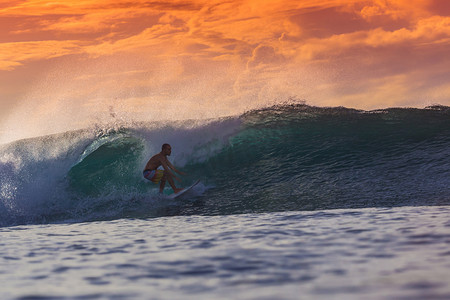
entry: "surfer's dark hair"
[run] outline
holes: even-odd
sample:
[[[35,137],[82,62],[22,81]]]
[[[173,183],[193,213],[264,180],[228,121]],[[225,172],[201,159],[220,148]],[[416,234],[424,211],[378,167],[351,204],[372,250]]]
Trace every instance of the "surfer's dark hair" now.
[[[166,147],[170,147],[170,145],[166,143],[164,144],[163,144],[161,149],[164,150]]]

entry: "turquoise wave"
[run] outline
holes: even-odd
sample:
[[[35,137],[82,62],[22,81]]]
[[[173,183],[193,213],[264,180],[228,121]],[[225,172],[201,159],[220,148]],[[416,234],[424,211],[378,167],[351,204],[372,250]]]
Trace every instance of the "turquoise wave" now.
[[[154,217],[167,215],[194,214],[214,215],[278,211],[420,205],[450,205],[450,189],[448,184],[450,177],[450,108],[443,106],[435,106],[424,109],[395,108],[368,112],[343,108],[321,108],[304,105],[286,105],[251,111],[238,117],[211,120],[205,123],[190,121],[160,124],[141,124],[100,132],[87,130],[21,141],[4,146],[0,151],[1,201],[0,207],[1,225],[131,217]],[[164,142],[172,143],[174,151],[171,161],[188,173],[181,185],[187,185],[199,178],[203,189],[189,201],[165,201],[157,197],[157,186],[142,178],[142,170],[150,155],[156,153]]]
[[[119,135],[108,138],[92,152],[83,155],[84,157],[75,165],[70,170],[68,174],[71,189],[77,193],[92,196],[99,196],[109,190],[123,189],[124,187],[136,185],[136,179],[134,175],[137,169],[142,168],[139,164],[139,160],[143,151],[144,145],[140,139],[130,136]]]
[[[288,210],[303,210],[414,205],[432,205],[449,204],[450,155],[450,110],[446,107],[432,107],[425,109],[394,109],[366,112],[340,108],[317,108],[302,105],[277,107],[251,112],[241,117],[244,121],[242,130],[230,139],[230,145],[203,164],[189,166],[198,171],[197,176],[203,175],[217,187],[212,192],[216,201],[210,206],[219,213],[258,212]],[[210,208],[201,211],[207,214]]]

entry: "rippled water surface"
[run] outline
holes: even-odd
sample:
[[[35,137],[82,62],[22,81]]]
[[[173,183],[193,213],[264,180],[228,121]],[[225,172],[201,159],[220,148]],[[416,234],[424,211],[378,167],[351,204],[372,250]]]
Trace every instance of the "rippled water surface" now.
[[[272,299],[446,299],[450,299],[450,206],[430,207],[376,208],[215,216],[183,216],[146,219],[125,219],[109,221],[67,224],[33,225],[0,228],[0,299]]]

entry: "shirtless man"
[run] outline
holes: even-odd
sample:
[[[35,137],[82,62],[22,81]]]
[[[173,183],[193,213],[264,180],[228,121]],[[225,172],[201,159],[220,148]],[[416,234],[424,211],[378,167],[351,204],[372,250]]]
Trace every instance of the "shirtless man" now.
[[[173,171],[181,175],[185,175],[187,174],[178,170],[171,164],[167,158],[171,153],[171,146],[168,144],[163,144],[161,152],[151,157],[147,163],[143,172],[143,177],[155,183],[160,182],[160,188],[159,192],[162,193],[167,179],[175,193],[177,193],[183,189],[175,187],[174,179],[180,181],[180,179],[174,175]],[[157,170],[161,165],[165,170]]]

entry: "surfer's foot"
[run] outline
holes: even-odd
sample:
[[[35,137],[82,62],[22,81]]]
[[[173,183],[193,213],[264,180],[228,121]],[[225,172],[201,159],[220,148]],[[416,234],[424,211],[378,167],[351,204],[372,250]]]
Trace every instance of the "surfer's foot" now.
[[[176,188],[175,187],[174,192],[177,193],[183,190],[182,188]]]

